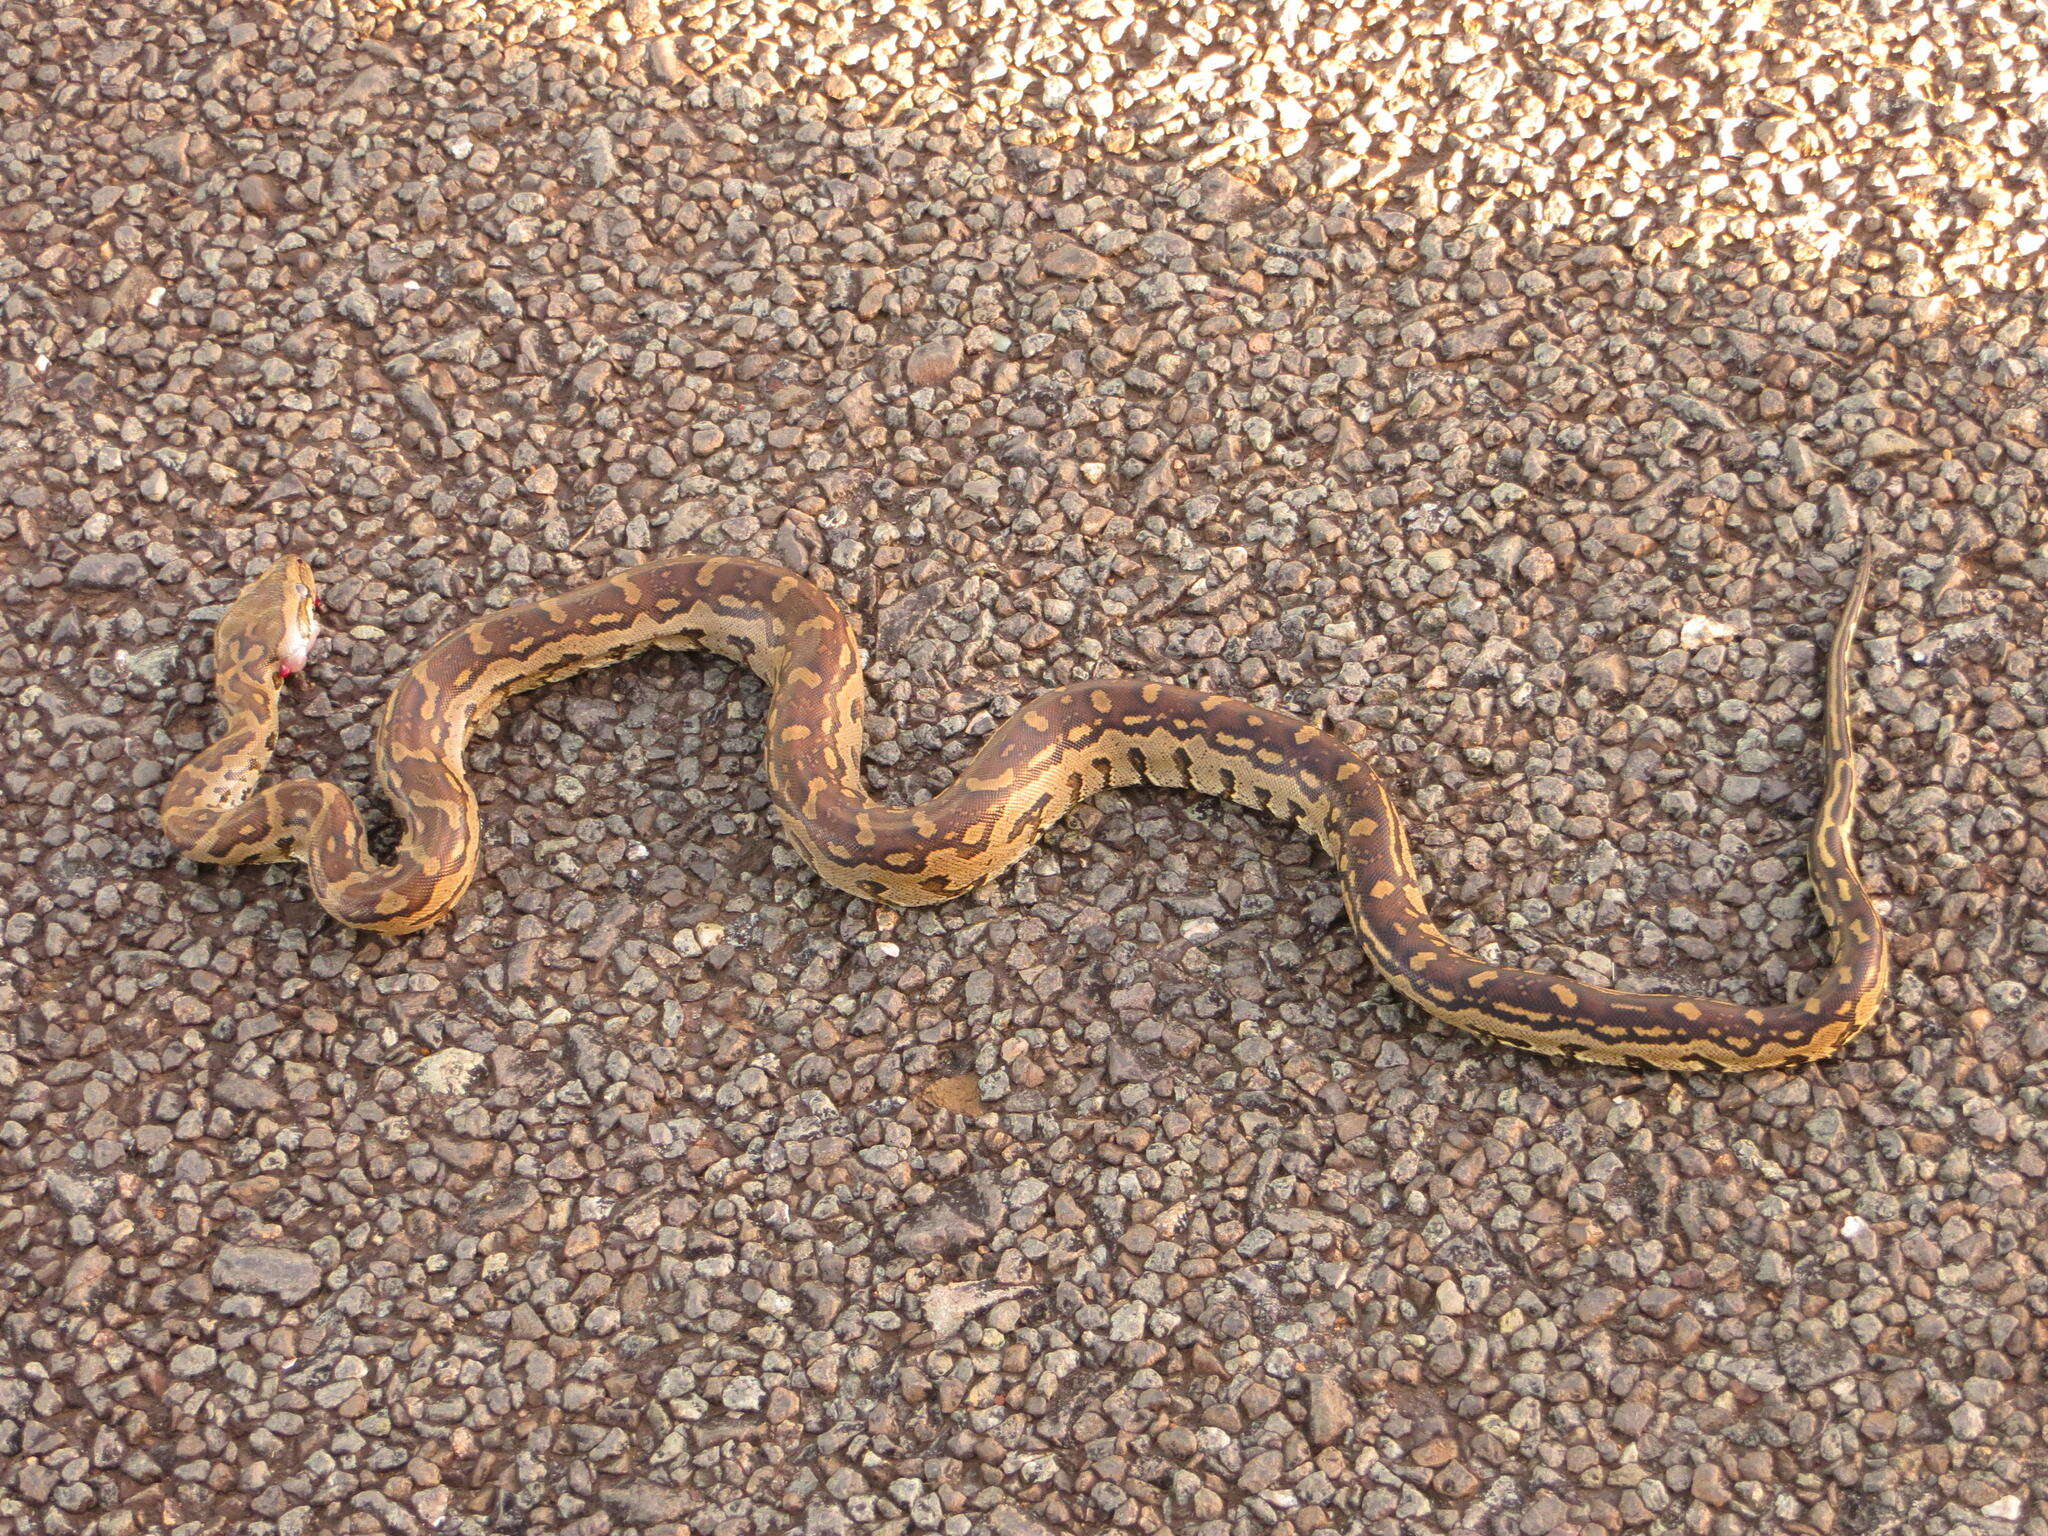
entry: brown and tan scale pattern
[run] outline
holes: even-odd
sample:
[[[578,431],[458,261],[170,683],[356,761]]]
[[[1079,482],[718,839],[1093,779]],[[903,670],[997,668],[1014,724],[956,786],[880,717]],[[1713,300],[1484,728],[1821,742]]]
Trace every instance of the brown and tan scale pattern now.
[[[216,688],[227,729],[174,775],[162,804],[162,826],[181,852],[210,863],[304,860],[318,901],[341,922],[389,933],[410,933],[444,917],[472,882],[481,846],[477,806],[463,770],[467,741],[509,695],[652,648],[705,648],[747,663],[772,689],[765,753],[772,798],[787,832],[822,878],[845,891],[897,904],[926,904],[963,893],[1009,866],[1075,804],[1104,788],[1146,783],[1223,796],[1304,826],[1336,862],[1348,911],[1374,963],[1402,994],[1445,1023],[1536,1051],[1673,1069],[1766,1067],[1826,1056],[1870,1022],[1887,984],[1887,935],[1858,875],[1851,842],[1857,789],[1847,682],[1850,642],[1871,573],[1866,559],[1833,637],[1826,686],[1828,788],[1809,847],[1815,891],[1835,937],[1835,958],[1817,988],[1800,1002],[1760,1008],[1677,994],[1624,992],[1479,960],[1459,950],[1429,916],[1397,809],[1369,765],[1330,734],[1280,711],[1152,680],[1105,679],[1062,687],[1033,701],[998,728],[947,790],[908,809],[872,800],[861,781],[865,696],[858,644],[846,616],[820,589],[788,570],[752,559],[686,556],[650,563],[550,599],[481,617],[433,645],[391,691],[377,738],[376,777],[403,819],[402,839],[389,863],[370,856],[359,811],[337,785],[304,779],[257,788],[275,747],[281,678],[302,664],[313,633],[314,581],[306,562],[288,557],[244,589],[215,632]]]

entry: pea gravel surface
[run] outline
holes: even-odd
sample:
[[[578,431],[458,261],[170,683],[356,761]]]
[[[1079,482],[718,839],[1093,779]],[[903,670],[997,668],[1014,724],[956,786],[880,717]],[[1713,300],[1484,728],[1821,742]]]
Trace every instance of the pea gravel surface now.
[[[0,1528],[47,1533],[1229,1533],[2047,1533],[2048,1109],[2044,373],[2040,7],[989,5],[298,6],[0,0],[0,1296]],[[854,613],[870,649],[873,785],[906,800],[943,785],[989,727],[1037,689],[1105,673],[1153,673],[1327,717],[1395,782],[1440,912],[1468,945],[1584,978],[1777,1000],[1822,963],[1802,844],[1816,801],[1820,650],[1864,548],[1881,572],[1857,668],[1869,872],[1898,936],[1895,1001],[1841,1058],[1796,1074],[1670,1078],[1530,1058],[1428,1026],[1376,981],[1308,842],[1235,808],[1152,792],[1104,796],[977,896],[900,916],[830,892],[778,840],[759,767],[762,690],[725,662],[664,657],[531,695],[472,754],[491,848],[479,883],[447,926],[387,942],[324,922],[295,869],[204,870],[172,860],[152,819],[165,775],[210,732],[207,621],[279,552],[310,554],[325,584],[327,636],[290,695],[282,766],[366,787],[374,711],[391,676],[460,619],[681,547],[749,552],[805,569]]]

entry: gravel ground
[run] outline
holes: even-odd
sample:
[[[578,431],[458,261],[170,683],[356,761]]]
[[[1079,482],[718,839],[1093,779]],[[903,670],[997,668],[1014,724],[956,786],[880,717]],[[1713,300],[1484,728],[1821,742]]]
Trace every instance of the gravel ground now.
[[[1080,5],[968,26],[918,6],[337,7],[0,4],[0,723],[7,753],[0,894],[0,1528],[41,1532],[1052,1533],[2046,1532],[2048,1056],[2048,706],[2044,639],[2041,8],[1620,7],[1382,8]],[[1029,692],[1104,672],[1150,672],[1328,715],[1399,783],[1441,911],[1472,944],[1583,976],[1777,999],[1819,963],[1799,857],[1815,801],[1819,646],[1865,543],[1883,566],[1860,666],[1871,876],[1899,935],[1896,1001],[1844,1058],[1798,1074],[1674,1079],[1530,1059],[1426,1026],[1373,979],[1308,842],[1231,808],[1154,793],[1107,796],[977,897],[897,917],[827,891],[775,837],[758,763],[762,692],[727,664],[671,657],[534,695],[474,755],[491,842],[486,874],[448,927],[387,942],[325,924],[295,872],[179,866],[153,829],[157,788],[210,728],[203,619],[281,548],[317,558],[332,628],[288,714],[289,766],[364,783],[374,708],[392,674],[456,619],[685,543],[804,566],[857,614],[872,651],[877,789],[927,793]]]

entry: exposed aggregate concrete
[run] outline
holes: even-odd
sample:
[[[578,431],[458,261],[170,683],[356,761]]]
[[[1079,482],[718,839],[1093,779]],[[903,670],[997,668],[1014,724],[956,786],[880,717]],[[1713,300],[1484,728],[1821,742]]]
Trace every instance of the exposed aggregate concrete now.
[[[38,4],[0,2],[0,944],[0,1526],[47,1532],[1357,1532],[2044,1532],[2048,1215],[2048,834],[2039,8],[1627,7],[933,7]],[[1104,672],[1151,672],[1327,716],[1397,781],[1440,912],[1468,943],[1594,980],[1782,997],[1820,958],[1800,857],[1817,790],[1818,652],[1865,544],[1883,572],[1858,663],[1868,870],[1899,938],[1896,1000],[1842,1059],[1799,1074],[1679,1079],[1544,1062],[1430,1028],[1375,982],[1308,843],[1232,808],[1155,793],[1106,796],[976,897],[898,917],[828,891],[776,838],[758,765],[761,690],[725,663],[666,658],[535,694],[473,753],[491,844],[485,876],[446,928],[387,942],[325,924],[296,872],[180,866],[153,830],[154,793],[211,727],[203,622],[281,549],[317,560],[329,636],[290,701],[284,767],[365,784],[375,709],[391,676],[456,620],[684,544],[780,558],[833,589],[869,643],[874,786],[905,799],[941,786],[992,722],[1038,689]]]

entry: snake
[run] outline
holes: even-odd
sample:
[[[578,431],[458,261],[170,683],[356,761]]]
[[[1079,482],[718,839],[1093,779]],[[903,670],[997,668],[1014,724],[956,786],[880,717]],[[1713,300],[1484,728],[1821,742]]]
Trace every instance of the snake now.
[[[869,795],[863,773],[866,697],[861,648],[849,616],[820,586],[782,565],[735,555],[684,552],[625,569],[570,591],[483,614],[435,641],[389,691],[374,740],[374,776],[401,823],[394,852],[375,857],[361,812],[341,785],[303,777],[261,784],[276,747],[283,680],[304,669],[318,629],[316,580],[306,559],[285,555],[244,587],[216,622],[213,687],[224,727],[171,776],[159,808],[162,831],[181,854],[214,865],[302,860],[318,904],[344,925],[400,936],[444,918],[474,881],[482,844],[477,797],[465,774],[465,749],[512,695],[649,650],[704,649],[747,665],[768,685],[764,760],[772,804],[785,833],[824,882],[858,896],[907,907],[958,897],[1016,862],[1068,811],[1105,788],[1144,785],[1191,789],[1263,811],[1307,830],[1334,863],[1346,911],[1375,967],[1399,994],[1442,1023],[1513,1046],[1600,1063],[1676,1070],[1769,1068],[1816,1060],[1837,1050],[1873,1019],[1888,984],[1888,935],[1860,877],[1852,842],[1859,790],[1848,681],[1853,634],[1871,582],[1871,556],[1863,557],[1828,650],[1823,711],[1826,782],[1807,850],[1812,889],[1832,936],[1832,958],[1803,998],[1764,1006],[1684,993],[1623,990],[1480,958],[1459,948],[1430,915],[1403,821],[1381,776],[1333,732],[1266,705],[1149,678],[1108,677],[1062,685],[1019,707],[993,729],[947,788],[918,804],[894,806]]]

